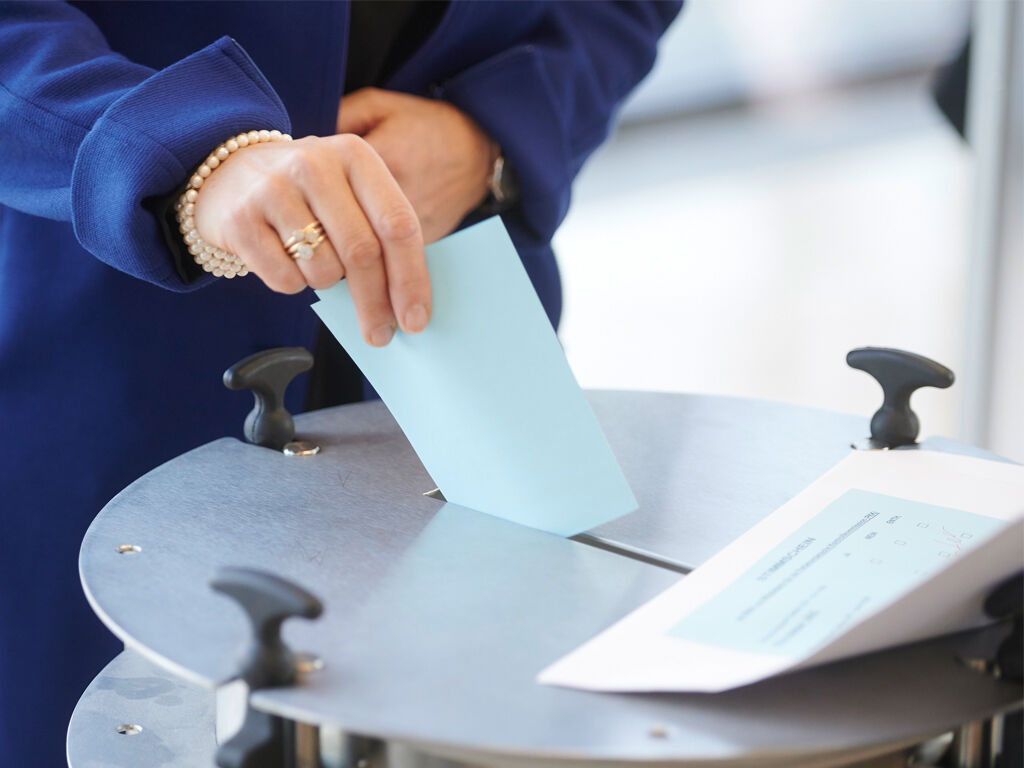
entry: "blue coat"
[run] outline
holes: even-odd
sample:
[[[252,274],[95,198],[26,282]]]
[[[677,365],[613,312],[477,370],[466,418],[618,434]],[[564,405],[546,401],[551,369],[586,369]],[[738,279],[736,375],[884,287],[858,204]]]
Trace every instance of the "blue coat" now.
[[[88,523],[113,494],[157,464],[209,440],[239,433],[252,398],[223,388],[219,373],[246,354],[276,346],[312,346],[316,322],[310,297],[271,294],[255,277],[229,281],[205,277],[188,286],[178,277],[146,200],[173,191],[214,145],[242,129],[277,128],[297,136],[333,133],[346,59],[347,3],[80,3],[0,3],[0,474],[0,763],[45,768],[63,763],[62,729],[80,693],[118,646],[88,610],[77,581],[77,548]],[[588,154],[606,137],[615,108],[652,65],[657,40],[679,8],[675,3],[488,3],[455,1],[427,40],[390,79],[386,88],[447,99],[472,116],[498,141],[521,179],[522,203],[504,218],[551,320],[557,324],[561,294],[549,240],[568,209],[570,183]],[[289,391],[289,409],[300,411],[305,382],[297,381]]]

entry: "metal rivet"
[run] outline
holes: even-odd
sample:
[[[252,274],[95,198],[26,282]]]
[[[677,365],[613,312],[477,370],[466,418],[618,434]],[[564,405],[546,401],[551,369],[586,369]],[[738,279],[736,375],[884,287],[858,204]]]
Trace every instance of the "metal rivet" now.
[[[656,738],[663,739],[668,737],[668,731],[666,727],[662,725],[651,726],[647,734],[652,738]]]
[[[850,448],[858,451],[887,451],[891,450],[889,446],[877,441],[872,438],[864,438],[851,443],[850,444]]]
[[[134,545],[119,545],[116,550],[118,554],[136,554],[141,551],[141,547]]]
[[[314,654],[306,652],[297,652],[295,656],[296,669],[300,675],[308,675],[323,669],[325,665],[322,659]]]
[[[312,456],[318,454],[321,449],[319,445],[306,441],[293,441],[286,444],[283,449],[283,453],[287,456]]]
[[[136,735],[142,732],[142,726],[135,724],[122,724],[116,727],[116,732],[122,735]]]

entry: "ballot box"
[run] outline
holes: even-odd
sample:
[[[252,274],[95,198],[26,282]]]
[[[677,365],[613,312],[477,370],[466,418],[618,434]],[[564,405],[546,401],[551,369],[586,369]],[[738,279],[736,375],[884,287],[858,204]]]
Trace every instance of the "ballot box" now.
[[[855,450],[875,450],[868,418],[760,401],[698,395],[597,391],[586,395],[640,505],[637,511],[571,538],[552,535],[444,501],[383,403],[359,403],[296,416],[296,442],[281,451],[225,437],[178,457],[138,479],[103,508],[83,540],[80,563],[83,586],[94,611],[127,647],[85,690],[67,732],[70,767],[214,766],[214,759],[250,766],[378,768],[449,763],[494,766],[833,766],[890,756],[924,765],[943,749],[958,766],[990,765],[999,736],[999,715],[1021,706],[1021,686],[989,674],[986,663],[1006,634],[1005,626],[947,636],[809,669],[718,694],[595,693],[537,684],[538,672],[673,584]],[[947,440],[931,440],[927,448],[985,456],[984,452]],[[275,662],[295,671],[282,677],[267,671]],[[280,578],[263,583],[251,574],[268,572]],[[236,740],[233,758],[222,747]]]

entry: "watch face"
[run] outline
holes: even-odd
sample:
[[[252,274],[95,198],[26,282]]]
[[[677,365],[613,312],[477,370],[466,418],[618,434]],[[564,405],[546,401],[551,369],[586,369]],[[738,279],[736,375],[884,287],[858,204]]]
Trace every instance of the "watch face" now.
[[[495,211],[505,210],[516,202],[518,197],[518,184],[514,173],[501,154],[495,160],[491,177],[489,181],[489,186]]]

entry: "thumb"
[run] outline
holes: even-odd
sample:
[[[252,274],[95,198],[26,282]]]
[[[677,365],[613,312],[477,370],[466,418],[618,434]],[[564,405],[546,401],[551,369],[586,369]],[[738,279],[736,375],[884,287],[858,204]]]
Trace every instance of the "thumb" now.
[[[363,88],[346,95],[340,100],[336,128],[337,133],[351,133],[363,136],[386,118],[391,111],[388,107],[387,100],[379,89],[371,88]]]

